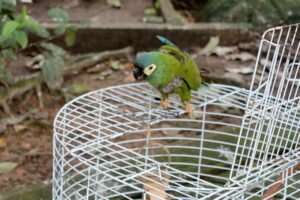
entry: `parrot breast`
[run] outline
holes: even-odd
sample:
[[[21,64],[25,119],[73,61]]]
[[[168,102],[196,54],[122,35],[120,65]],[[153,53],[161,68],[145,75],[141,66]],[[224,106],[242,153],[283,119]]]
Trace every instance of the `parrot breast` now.
[[[181,78],[177,77],[175,78],[168,84],[164,87],[162,88],[161,89],[162,92],[167,94],[172,93],[174,89],[182,86],[184,80]]]

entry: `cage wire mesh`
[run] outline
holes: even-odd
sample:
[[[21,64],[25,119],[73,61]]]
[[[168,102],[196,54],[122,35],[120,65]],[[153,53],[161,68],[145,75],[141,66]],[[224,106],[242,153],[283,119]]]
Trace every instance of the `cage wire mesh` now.
[[[300,59],[299,54],[300,36],[297,24],[269,29],[263,34],[250,90],[226,85],[212,84],[208,87],[204,87],[193,93],[194,119],[185,117],[183,108],[176,96],[171,98],[171,108],[167,110],[159,109],[159,94],[147,83],[123,85],[91,92],[75,99],[64,106],[57,115],[54,123],[53,174],[53,199],[67,200],[80,199],[147,199],[151,200],[168,199],[300,199],[300,147],[299,143],[300,95]]]

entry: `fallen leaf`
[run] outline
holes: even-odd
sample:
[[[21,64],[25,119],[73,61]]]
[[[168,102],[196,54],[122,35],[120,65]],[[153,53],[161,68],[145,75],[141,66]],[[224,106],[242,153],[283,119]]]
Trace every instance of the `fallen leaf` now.
[[[215,37],[210,37],[210,40],[209,41],[204,48],[200,51],[200,55],[210,55],[217,47],[219,43],[219,37],[217,36]]]
[[[253,73],[254,69],[254,66],[242,66],[238,68],[235,68],[225,67],[225,69],[227,72],[240,74],[244,74],[244,75]]]
[[[111,69],[109,69],[104,71],[100,74],[105,77],[106,77],[110,76],[113,72]]]
[[[44,119],[48,119],[49,117],[49,112],[45,111],[44,112],[40,112],[32,113],[34,114],[30,117],[33,119],[37,120]]]
[[[21,3],[33,3],[33,1],[31,0],[20,0]]]
[[[253,55],[247,52],[242,52],[238,54],[230,54],[225,56],[225,59],[230,60],[234,60],[249,61],[255,61],[256,59],[257,58]]]
[[[183,19],[186,24],[189,23],[195,23],[196,21],[195,17],[194,16],[190,11],[186,10],[185,10],[181,12],[183,13],[181,14],[185,17]]]
[[[119,62],[121,61],[115,60],[110,60],[109,63],[112,69],[115,70],[119,70],[123,68],[123,65]]]
[[[272,62],[263,58],[261,58],[260,61],[259,61],[262,66],[264,66],[268,67],[268,68],[272,66]]]
[[[115,8],[121,8],[122,4],[121,5],[121,0],[107,0],[107,4]]]
[[[218,56],[222,56],[222,57],[226,55],[234,52],[238,50],[239,49],[235,46],[231,47],[222,47],[218,46],[218,48],[217,46],[213,52],[212,50],[212,53],[217,55]]]
[[[0,121],[0,133],[3,133],[7,128],[7,124],[6,123],[2,123],[2,121]]]
[[[135,80],[135,79],[132,73],[128,74],[126,77],[125,75],[124,82],[128,83],[129,82],[134,82]]]
[[[26,168],[27,172],[28,172],[32,174],[33,174],[37,173],[37,169],[38,171],[37,166],[32,165]]]
[[[124,69],[131,70],[129,71],[133,70],[134,66],[135,65],[131,62],[127,62],[124,67]]]
[[[100,63],[102,64],[98,64],[93,67],[87,69],[87,72],[90,73],[96,73],[102,71],[106,66],[106,64]]]
[[[220,147],[216,147],[218,148],[216,149],[219,153],[218,157],[223,157],[230,162],[233,162],[234,160],[234,152],[229,148],[222,145],[218,146]]]
[[[108,69],[91,78],[89,79],[94,80],[104,80],[112,74],[114,72],[110,69]]]
[[[25,169],[21,168],[17,168],[15,171],[15,173],[19,175],[20,176],[24,176],[25,173],[26,175],[26,173]]]
[[[258,42],[256,42],[252,41],[254,42],[244,43],[240,43],[238,44],[238,48],[243,51],[250,51],[255,50],[259,48]]]
[[[7,145],[7,143],[5,139],[4,138],[0,138],[0,148],[5,148]]]
[[[269,200],[273,199],[272,197],[280,191],[280,190],[284,185],[284,184],[287,180],[285,179],[289,179],[286,177],[290,177],[291,174],[297,174],[296,172],[300,170],[300,163],[298,163],[294,166],[289,168],[285,171],[284,171],[280,174],[278,174],[277,178],[276,178],[274,183],[272,184],[265,190],[261,199],[264,200]]]
[[[97,15],[96,16],[90,17],[90,19],[89,20],[91,24],[99,22],[100,17]]]
[[[154,8],[147,8],[144,10],[144,14],[147,15],[156,15],[157,14],[157,10]]]
[[[200,112],[194,111],[193,116],[193,118],[198,119],[199,119],[203,118],[203,114]]]
[[[161,171],[162,179],[160,179],[160,176],[153,173],[148,173],[144,175],[147,178],[144,178],[143,183],[144,190],[147,192],[147,199],[152,200],[161,200],[159,199],[169,200],[170,198],[167,192],[165,191],[168,189],[170,176],[169,175],[167,172]]]
[[[27,142],[23,143],[22,142],[21,146],[23,150],[30,150],[31,148],[31,144]]]
[[[3,119],[0,121],[0,126],[1,124],[6,125],[15,125],[20,123],[27,119],[32,113],[33,112],[27,112],[25,113],[24,113],[18,116],[14,117],[7,118]]]
[[[43,66],[45,59],[45,57],[41,54],[39,54],[35,56],[31,58],[30,58],[26,61],[25,65],[27,68],[36,70],[37,69],[41,69],[42,65]]]
[[[70,86],[67,90],[67,92],[73,94],[73,95],[77,95],[85,93],[89,91],[89,88],[87,84],[83,83],[77,83],[79,84],[74,84]]]
[[[13,127],[15,131],[15,132],[19,132],[26,129],[27,127],[23,125],[17,124],[18,125],[14,125]]]
[[[173,126],[169,124],[165,123],[161,125],[162,131],[164,135],[173,136],[173,137],[176,136],[180,136],[179,132],[180,134],[180,131],[179,130],[175,130]]]
[[[226,78],[235,82],[239,84],[240,85],[244,85],[244,77],[241,75],[240,74],[227,72],[227,73],[224,74],[224,78]]]
[[[159,16],[147,15],[149,16],[143,17],[143,22],[146,23],[164,23],[164,18]]]
[[[70,0],[72,1],[67,1],[65,5],[63,5],[63,8],[67,10],[68,9],[73,8],[79,6],[80,3],[79,0]]]
[[[11,162],[1,162],[0,165],[0,174],[4,174],[10,172],[16,168],[18,164],[19,163]]]

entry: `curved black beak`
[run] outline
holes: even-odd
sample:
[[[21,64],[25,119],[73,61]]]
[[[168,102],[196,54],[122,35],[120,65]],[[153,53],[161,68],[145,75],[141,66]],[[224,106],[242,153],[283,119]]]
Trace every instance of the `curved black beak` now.
[[[133,75],[136,80],[141,80],[146,78],[146,75],[144,73],[142,68],[135,66],[133,70]]]

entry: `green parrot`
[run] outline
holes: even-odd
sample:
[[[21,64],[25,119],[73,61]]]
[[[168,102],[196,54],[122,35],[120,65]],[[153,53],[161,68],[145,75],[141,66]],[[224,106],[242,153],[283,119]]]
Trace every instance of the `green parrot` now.
[[[146,80],[152,85],[158,89],[161,94],[162,98],[160,105],[161,108],[165,109],[170,106],[168,99],[170,94],[175,93],[179,95],[187,113],[188,113],[189,117],[192,117],[193,108],[190,103],[191,97],[191,90],[197,90],[201,84],[202,80],[201,78],[199,69],[196,63],[190,55],[185,52],[181,50],[174,44],[165,38],[161,36],[156,36],[164,45],[157,51],[148,52],[144,53],[138,55],[134,62],[133,74],[136,80]]]

